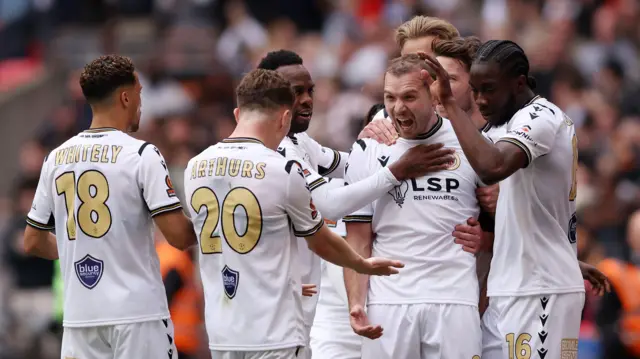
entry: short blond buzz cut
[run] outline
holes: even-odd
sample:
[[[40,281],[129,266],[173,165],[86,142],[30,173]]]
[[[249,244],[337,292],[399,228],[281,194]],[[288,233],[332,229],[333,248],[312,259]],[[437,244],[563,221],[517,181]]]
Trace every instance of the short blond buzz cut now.
[[[460,36],[459,31],[449,22],[441,18],[419,15],[404,23],[397,28],[395,34],[395,39],[399,48],[403,48],[404,44],[409,40],[416,39],[428,36],[433,36],[442,40],[452,40]]]

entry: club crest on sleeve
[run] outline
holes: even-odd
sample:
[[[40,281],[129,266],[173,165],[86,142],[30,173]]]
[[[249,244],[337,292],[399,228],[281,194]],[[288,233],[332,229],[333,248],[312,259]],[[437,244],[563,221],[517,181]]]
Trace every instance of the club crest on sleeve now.
[[[89,289],[93,289],[99,282],[102,276],[104,268],[104,262],[87,254],[84,258],[74,263],[74,265],[77,277],[82,285]]]
[[[239,272],[230,269],[226,264],[222,270],[223,288],[226,295],[229,299],[233,299],[236,295],[239,283]]]
[[[176,193],[174,187],[170,178],[168,174],[165,179],[165,181],[167,188],[166,192],[169,197],[175,197],[176,195]]]

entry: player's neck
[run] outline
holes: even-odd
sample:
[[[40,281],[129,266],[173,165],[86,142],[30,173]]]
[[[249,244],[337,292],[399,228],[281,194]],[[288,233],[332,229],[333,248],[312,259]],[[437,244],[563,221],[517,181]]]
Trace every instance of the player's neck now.
[[[516,96],[516,103],[518,108],[521,108],[529,104],[536,95],[531,89],[527,88],[524,91]]]
[[[103,128],[113,128],[125,132],[127,131],[127,125],[122,120],[122,116],[109,112],[96,111],[92,109],[93,113],[90,129]]]
[[[234,132],[228,137],[232,138],[243,137],[256,139],[260,141],[268,148],[275,150],[277,149],[282,139],[277,137],[272,128],[267,128],[266,124],[259,121],[239,121]]]
[[[472,110],[468,114],[470,118],[475,125],[478,129],[481,129],[485,127],[487,122],[479,111],[476,106],[473,106]]]

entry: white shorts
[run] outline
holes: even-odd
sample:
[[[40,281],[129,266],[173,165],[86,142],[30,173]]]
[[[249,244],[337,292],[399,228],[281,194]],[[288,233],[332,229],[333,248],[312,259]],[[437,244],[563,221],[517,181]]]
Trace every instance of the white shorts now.
[[[482,347],[482,334],[478,310],[477,306],[450,304],[411,304],[407,305],[369,305],[367,314],[371,325],[381,325],[384,331],[382,337],[375,340],[363,339],[362,350],[362,359],[420,359],[479,358]]]
[[[178,355],[175,347],[173,325],[170,319],[134,323],[91,327],[65,327],[63,331],[61,358],[66,359],[71,358],[86,359],[119,359],[142,358],[164,358],[177,359]]]
[[[327,322],[321,322],[315,321],[311,331],[311,346],[313,359],[361,359],[362,337],[354,333],[349,323]]]
[[[483,317],[483,348],[482,359],[527,358],[555,359],[560,358],[564,359],[577,358],[578,339],[582,312],[585,299],[585,293],[570,293],[539,296],[507,297],[490,297],[489,306]]]
[[[263,351],[225,351],[211,350],[211,357],[214,359],[300,359],[304,352],[304,348],[300,347],[281,349]]]

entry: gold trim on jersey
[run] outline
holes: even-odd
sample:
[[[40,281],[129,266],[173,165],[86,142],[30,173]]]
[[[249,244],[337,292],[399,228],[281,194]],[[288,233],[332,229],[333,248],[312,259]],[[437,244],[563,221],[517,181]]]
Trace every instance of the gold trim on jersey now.
[[[327,183],[325,179],[321,177],[315,180],[311,183],[308,186],[310,191],[312,191]]]
[[[322,227],[325,223],[323,218],[320,218],[320,221],[312,228],[308,230],[304,231],[298,231],[294,228],[293,230],[296,237],[307,237],[312,235],[318,232]]]
[[[230,137],[232,138],[227,138],[222,140],[221,142],[224,143],[249,143],[264,144],[263,142],[255,138],[247,137]]]
[[[346,222],[364,223],[368,223],[372,222],[372,220],[373,216],[369,215],[348,215],[343,218],[343,222],[348,223]]]
[[[39,222],[27,217],[26,219],[26,223],[31,226],[37,229],[44,230],[52,230],[56,227],[45,224]]]
[[[325,176],[331,173],[337,169],[341,159],[340,153],[337,151],[332,149],[334,156],[333,160],[329,167],[322,175]]]
[[[99,133],[104,132],[119,131],[118,129],[109,127],[102,127],[98,128],[90,128],[82,132],[89,133]]]
[[[416,136],[416,139],[426,139],[434,135],[441,128],[443,124],[443,120],[441,116],[437,115],[437,121],[435,125],[429,130],[425,133]]]
[[[525,153],[528,159],[528,161],[525,167],[529,165],[528,164],[532,162],[532,155],[530,151],[527,146],[517,139],[510,137],[505,137],[507,138],[502,138],[496,142],[507,142],[517,146],[522,149]]]
[[[158,208],[150,211],[151,218],[159,214],[171,211],[178,209],[181,209],[182,207],[180,202],[176,202],[178,203],[174,203],[164,206]]]

